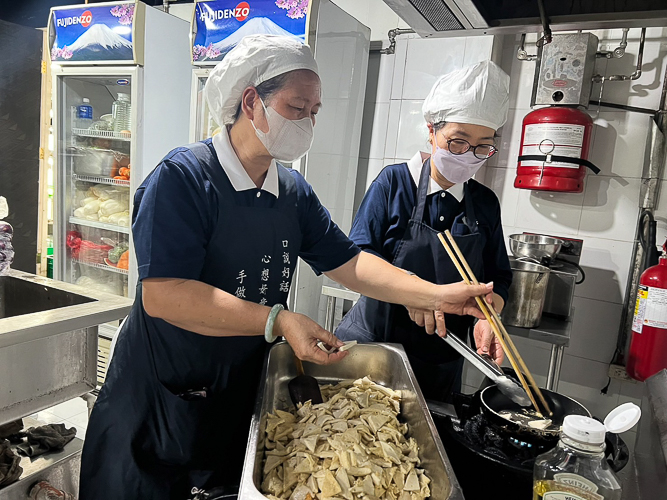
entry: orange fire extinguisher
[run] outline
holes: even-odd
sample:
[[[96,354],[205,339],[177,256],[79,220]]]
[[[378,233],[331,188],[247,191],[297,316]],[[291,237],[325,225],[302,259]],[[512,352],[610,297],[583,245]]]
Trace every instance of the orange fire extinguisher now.
[[[632,327],[632,336],[626,371],[632,377],[641,381],[645,380],[663,369],[667,369],[667,241],[666,241],[658,264],[645,270],[641,275]]]

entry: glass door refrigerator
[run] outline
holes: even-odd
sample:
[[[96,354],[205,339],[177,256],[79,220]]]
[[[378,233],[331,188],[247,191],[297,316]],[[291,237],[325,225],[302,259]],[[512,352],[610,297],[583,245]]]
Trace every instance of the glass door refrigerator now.
[[[130,227],[134,193],[146,176],[171,149],[188,143],[189,102],[181,96],[190,94],[189,26],[187,22],[139,2],[118,2],[52,8],[49,22],[49,37],[52,63],[55,194],[54,227],[54,278],[110,293],[133,298],[137,282],[137,267]],[[101,325],[100,338],[111,338],[116,325]]]
[[[190,121],[190,140],[194,142],[210,137],[218,131],[218,125],[210,116],[203,94],[203,90],[210,71],[244,36],[251,34],[279,34],[293,36],[310,46],[318,63],[322,83],[324,107],[318,115],[313,146],[306,157],[288,166],[299,170],[314,187],[321,201],[344,231],[348,233],[351,226],[364,101],[370,41],[370,30],[329,0],[257,0],[239,3],[235,0],[195,1],[191,38],[192,44],[192,85]],[[300,261],[290,291],[289,304],[291,309],[308,315],[323,324],[326,313],[326,301],[321,295],[323,277],[315,275],[309,267]]]

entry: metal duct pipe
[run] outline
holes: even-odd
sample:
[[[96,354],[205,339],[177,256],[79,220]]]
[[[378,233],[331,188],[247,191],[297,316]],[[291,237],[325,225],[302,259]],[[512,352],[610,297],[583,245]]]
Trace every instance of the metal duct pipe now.
[[[613,75],[605,79],[608,81],[619,81],[636,80],[641,76],[642,72],[642,67],[644,47],[645,42],[646,28],[642,28],[640,39],[640,43],[637,58],[637,63],[636,70],[630,75]]]
[[[400,35],[407,34],[415,33],[415,31],[411,29],[396,28],[388,31],[389,45],[387,48],[381,49],[383,48],[377,49],[374,48],[369,51],[372,52],[378,52],[381,54],[394,54],[396,45],[396,37]]]

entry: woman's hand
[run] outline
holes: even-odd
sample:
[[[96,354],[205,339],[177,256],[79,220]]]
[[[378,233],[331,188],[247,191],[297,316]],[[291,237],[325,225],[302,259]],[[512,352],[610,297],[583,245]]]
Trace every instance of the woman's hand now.
[[[481,355],[486,354],[490,356],[498,365],[501,365],[504,359],[504,352],[488,321],[484,320],[479,320],[475,326],[474,333],[475,344],[477,347],[477,353]]]
[[[286,339],[299,359],[322,365],[332,364],[340,361],[349,353],[345,352],[336,352],[329,355],[316,345],[320,340],[329,347],[340,347],[345,344],[329,332],[320,327],[316,322],[304,315],[284,310],[278,313],[274,325],[274,335],[281,335]]]
[[[436,312],[428,310],[412,308],[406,306],[411,320],[421,327],[424,327],[429,335],[434,334],[438,329],[438,332],[445,332],[444,314],[440,312]]]
[[[479,319],[485,319],[485,317],[477,305],[475,297],[483,295],[488,304],[493,304],[493,283],[474,285],[468,285],[462,282],[451,284],[438,286],[434,310],[450,314],[465,315],[473,316]],[[443,328],[444,326],[444,317],[443,319]]]

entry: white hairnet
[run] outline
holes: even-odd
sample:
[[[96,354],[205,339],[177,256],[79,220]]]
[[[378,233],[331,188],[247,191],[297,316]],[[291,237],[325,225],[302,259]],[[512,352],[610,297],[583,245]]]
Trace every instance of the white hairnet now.
[[[251,35],[243,38],[210,73],[204,91],[211,115],[219,125],[224,126],[233,122],[243,91],[249,86],[257,86],[263,82],[280,75],[294,70],[307,69],[317,73],[318,69],[310,48],[293,37],[277,35]]]
[[[423,114],[428,123],[450,122],[470,124],[485,126],[497,130],[506,123],[509,105],[509,76],[499,67],[491,61],[484,61],[472,66],[454,71],[439,78],[432,88],[423,105]]]

